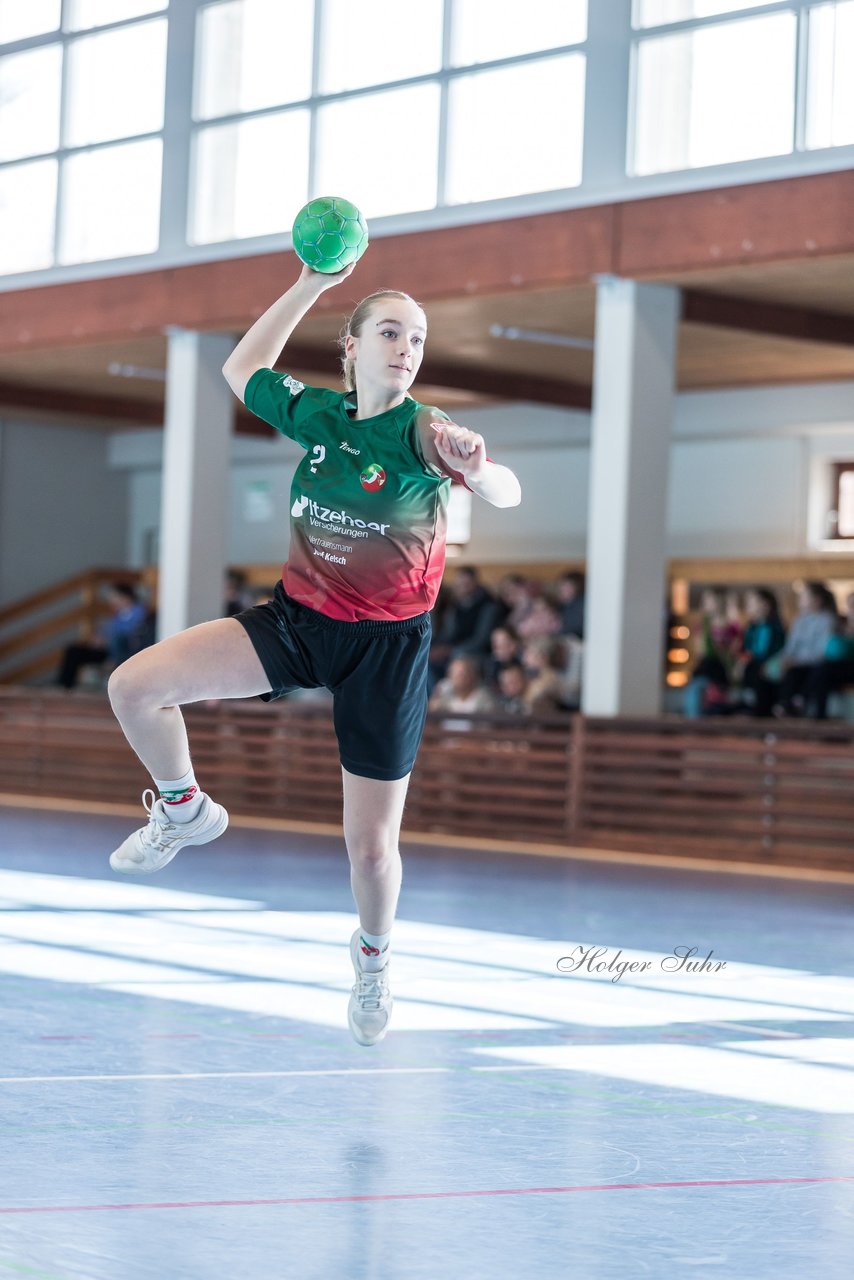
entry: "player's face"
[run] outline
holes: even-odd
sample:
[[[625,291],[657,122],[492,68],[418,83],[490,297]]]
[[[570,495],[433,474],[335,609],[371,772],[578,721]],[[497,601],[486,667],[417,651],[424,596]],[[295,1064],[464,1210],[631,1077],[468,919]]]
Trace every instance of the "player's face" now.
[[[395,394],[405,393],[414,381],[421,363],[426,335],[426,319],[423,312],[414,302],[394,297],[379,300],[373,307],[358,337],[348,339],[348,353],[354,355],[357,380]]]

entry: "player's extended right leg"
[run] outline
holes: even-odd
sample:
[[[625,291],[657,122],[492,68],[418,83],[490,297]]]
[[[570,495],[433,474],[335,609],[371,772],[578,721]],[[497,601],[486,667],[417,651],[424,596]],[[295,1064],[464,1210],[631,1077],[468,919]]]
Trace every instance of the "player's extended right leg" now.
[[[191,771],[189,745],[180,705],[204,700],[255,696],[270,691],[270,682],[245,628],[233,619],[219,619],[189,629],[140,652],[117,668],[109,682],[111,705],[129,742],[154,779],[179,779]],[[112,870],[127,874],[149,874],[166,866],[183,846],[207,844],[225,831],[229,819],[224,808],[203,794],[201,807],[190,823],[172,821],[162,799],[156,799],[153,790],[142,795],[149,822],[126,839],[110,858]]]

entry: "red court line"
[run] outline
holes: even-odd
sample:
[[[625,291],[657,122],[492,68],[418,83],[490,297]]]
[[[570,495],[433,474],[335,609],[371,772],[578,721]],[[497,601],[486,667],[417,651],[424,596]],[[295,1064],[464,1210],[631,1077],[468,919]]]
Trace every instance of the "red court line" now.
[[[649,1182],[545,1187],[364,1195],[297,1197],[268,1199],[162,1202],[16,1207],[0,1207],[0,1214],[103,1211],[137,1209],[176,1209],[226,1207],[280,1206],[294,1204],[324,1204],[479,1197],[623,1190],[797,1184],[815,1184],[854,1181],[854,1175],[834,1175],[832,1176]]]

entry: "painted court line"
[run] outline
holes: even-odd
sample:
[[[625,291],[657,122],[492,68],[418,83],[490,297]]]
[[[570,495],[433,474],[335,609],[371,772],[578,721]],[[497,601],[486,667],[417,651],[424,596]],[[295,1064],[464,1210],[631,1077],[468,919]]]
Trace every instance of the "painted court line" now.
[[[562,1071],[564,1068],[548,1064],[517,1064],[508,1063],[501,1065],[419,1067],[315,1069],[230,1072],[94,1074],[0,1077],[0,1085],[26,1083],[83,1082],[150,1080],[173,1081],[209,1079],[275,1078],[284,1077],[440,1073],[479,1072]]]
[[[702,1180],[598,1184],[569,1186],[541,1187],[363,1195],[293,1197],[269,1199],[123,1203],[109,1204],[0,1207],[0,1215],[60,1212],[86,1212],[149,1209],[177,1209],[227,1207],[262,1207],[304,1204],[325,1204],[526,1195],[531,1194],[560,1194],[595,1191],[668,1189],[767,1185],[819,1184],[854,1181],[854,1174],[810,1177]]]

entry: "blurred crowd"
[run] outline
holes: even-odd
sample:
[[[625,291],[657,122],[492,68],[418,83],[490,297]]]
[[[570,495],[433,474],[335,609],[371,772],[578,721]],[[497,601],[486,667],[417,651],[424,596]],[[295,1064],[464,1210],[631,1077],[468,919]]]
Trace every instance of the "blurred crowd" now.
[[[575,711],[580,707],[584,642],[585,582],[583,573],[570,570],[545,583],[519,573],[506,574],[492,591],[481,579],[476,567],[460,566],[447,574],[434,609],[429,681],[431,710],[443,712],[501,712],[542,715]],[[774,590],[757,586],[742,593],[709,588],[702,590],[694,633],[693,662],[683,692],[682,712],[689,717],[741,714],[759,717],[799,716],[826,719],[831,695],[854,685],[854,591],[848,595],[842,612],[826,583],[806,582],[798,593],[796,616],[786,623]],[[105,593],[110,614],[89,642],[68,645],[56,676],[58,685],[74,688],[83,669],[94,667],[100,680],[129,656],[155,642],[156,616],[136,587],[117,581]],[[232,616],[271,597],[273,588],[252,588],[242,570],[230,569],[224,579],[222,616]]]
[[[474,567],[458,567],[444,584],[434,611],[430,669],[430,710],[458,712],[503,711],[520,714],[549,714],[576,710],[580,704],[584,626],[584,576],[577,572],[566,572],[547,585],[519,574],[504,575],[494,592],[487,588]]]
[[[784,623],[776,594],[765,586],[747,590],[742,601],[736,592],[708,589],[702,592],[696,662],[684,691],[683,711],[688,717],[741,713],[759,717],[803,716],[818,719],[827,718],[829,695],[854,684],[854,591],[847,596],[844,613],[840,613],[834,594],[823,582],[806,582],[798,593],[798,612],[788,626]]]

